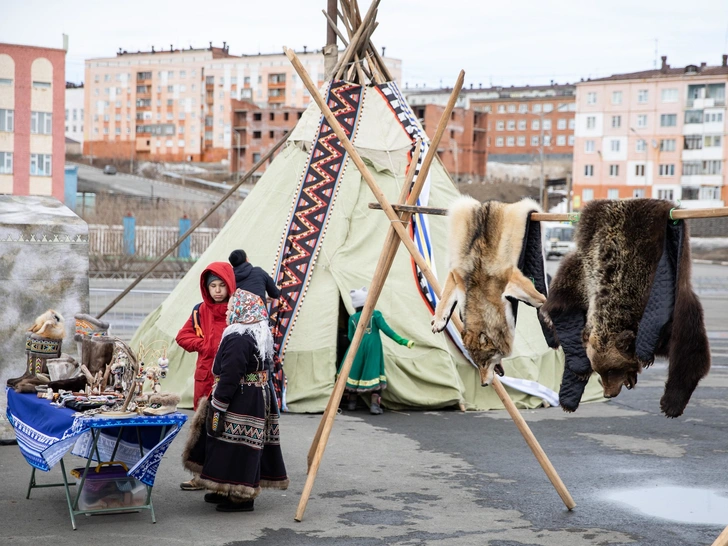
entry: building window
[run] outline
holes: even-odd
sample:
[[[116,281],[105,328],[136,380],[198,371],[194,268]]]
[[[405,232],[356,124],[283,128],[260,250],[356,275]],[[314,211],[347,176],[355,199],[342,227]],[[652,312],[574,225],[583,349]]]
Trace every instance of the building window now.
[[[52,114],[49,112],[31,112],[31,134],[52,134]]]
[[[515,130],[515,121],[513,120],[509,120],[507,123],[507,130],[511,131],[514,130]]]
[[[521,113],[527,113],[528,111],[528,105],[526,104],[519,104],[518,108],[518,112]]]
[[[254,131],[253,134],[253,139],[261,139],[262,135],[261,131]]]
[[[700,190],[700,199],[707,200],[720,200],[720,187],[702,187]]]
[[[645,165],[643,164],[638,164],[636,165],[635,166],[635,176],[641,177],[645,176]]]
[[[661,127],[671,127],[677,125],[677,114],[661,114],[660,119],[660,123]]]
[[[525,131],[527,128],[527,124],[526,120],[519,120],[518,123],[518,130],[521,131]]]
[[[710,160],[702,162],[703,174],[708,175],[721,175],[721,168],[722,162],[719,160]]]
[[[516,111],[516,105],[514,104],[509,104],[507,107],[507,111],[510,113],[515,113]]]
[[[622,91],[616,91],[612,92],[612,97],[611,102],[613,105],[617,105],[622,104]]]
[[[637,127],[642,128],[646,127],[647,125],[647,115],[638,115],[637,118]]]
[[[708,135],[704,137],[704,147],[708,148],[711,147],[720,147],[722,142],[722,135]]]
[[[611,200],[615,200],[619,199],[619,189],[608,189],[607,196],[607,198]]]
[[[618,165],[613,164],[609,166],[609,176],[614,177],[618,176],[619,174],[619,165]]]
[[[551,136],[549,135],[545,135],[543,138],[543,145],[546,146],[550,146],[551,144]]]
[[[544,122],[542,123],[544,131],[545,130],[551,130],[552,126],[552,121],[547,119],[542,121]]]
[[[595,150],[595,141],[593,140],[589,140],[585,141],[585,152],[588,153],[593,153]]]
[[[497,111],[499,113],[504,113],[506,112],[506,108],[505,105],[501,104],[499,106],[498,104]]]
[[[526,142],[526,137],[524,136],[518,136],[517,139],[517,145],[520,146],[525,146]]]
[[[51,176],[51,154],[30,154],[30,174],[37,176]]]
[[[537,136],[532,136],[531,139],[531,145],[534,146],[538,146],[539,144],[539,137]]]
[[[670,88],[666,89],[661,89],[661,101],[664,103],[678,102],[678,88]]]
[[[206,76],[206,77],[205,81],[206,85],[210,85],[214,84],[214,76]]]
[[[644,90],[638,90],[637,97],[637,102],[641,104],[644,104],[648,102],[649,95],[648,90],[642,89]]]
[[[503,121],[497,121],[496,124],[496,130],[501,131],[505,129],[505,122]]]
[[[639,152],[645,152],[646,150],[646,140],[642,139],[638,139],[636,142],[636,151]]]
[[[721,112],[705,112],[704,117],[704,121],[705,123],[709,123],[722,122],[723,120],[723,113]]]
[[[670,189],[659,189],[657,193],[658,195],[657,194],[658,199],[671,200],[673,200],[674,196],[674,190]]]
[[[565,135],[559,135],[558,134],[556,144],[557,142],[557,146],[562,146],[566,145],[566,139]]]
[[[586,121],[586,128],[589,129],[594,129],[596,126],[596,117],[594,116],[587,116]]]
[[[675,165],[673,164],[660,164],[659,167],[659,176],[674,176],[675,172]]]
[[[620,128],[621,126],[621,116],[617,115],[616,116],[612,116],[611,120],[612,128]]]
[[[594,165],[588,164],[586,166],[585,164],[584,175],[586,177],[593,177],[594,173]]]
[[[540,120],[533,120],[531,126],[532,130],[539,130],[540,128]]]
[[[33,81],[31,85],[35,88],[44,89],[51,88],[51,82]]]
[[[562,130],[566,129],[566,119],[558,119],[557,122],[557,129]]]
[[[703,145],[703,135],[686,135],[684,138],[684,149],[689,150],[698,150],[702,149]]]
[[[584,202],[588,202],[594,199],[594,196],[593,189],[583,189],[582,192],[582,201]]]
[[[13,152],[0,152],[0,174],[13,174]]]
[[[576,119],[572,118],[568,120],[568,128],[571,130],[575,129],[575,120]]]
[[[495,143],[496,147],[503,147],[504,145],[504,138],[502,137],[497,137]]]
[[[548,113],[553,111],[553,104],[551,103],[547,103],[543,105],[543,112]]]
[[[703,122],[703,110],[687,110],[685,113],[685,124],[698,124]]]
[[[514,137],[510,136],[506,138],[506,144],[509,148],[510,147],[514,146],[515,142],[515,141]]]
[[[637,188],[633,190],[633,198],[644,198],[645,192],[646,191],[642,188]]]
[[[614,139],[610,141],[610,150],[613,152],[619,152],[620,150],[620,141],[615,139]]]
[[[6,109],[0,109],[0,132],[14,132],[14,110]]]
[[[0,85],[4,85],[9,86],[13,85],[13,79],[7,78],[0,78]]]
[[[660,142],[660,151],[675,151],[676,149],[676,139],[662,139]]]
[[[597,100],[597,93],[595,92],[590,92],[588,93],[587,94],[587,103],[588,105],[592,105],[596,104]]]
[[[569,135],[567,139],[568,143],[569,146],[573,146],[575,142],[575,138],[573,134],[571,135]]]

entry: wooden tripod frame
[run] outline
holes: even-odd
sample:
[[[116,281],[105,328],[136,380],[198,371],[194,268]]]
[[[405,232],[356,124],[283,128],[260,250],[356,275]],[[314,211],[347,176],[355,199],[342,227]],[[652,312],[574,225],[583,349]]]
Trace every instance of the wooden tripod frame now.
[[[434,290],[438,297],[441,292],[441,287],[425,260],[409,237],[405,228],[411,217],[411,212],[396,213],[324,100],[292,49],[284,48],[285,53],[343,146],[347,151],[391,223],[369,290],[358,326],[309,452],[308,461],[308,474],[295,517],[295,521],[301,521],[331,432],[337,411],[353,361],[364,335],[364,327],[369,321],[401,241],[406,247]],[[530,429],[510,398],[496,376],[491,384],[569,511],[577,506]],[[417,183],[410,193],[406,204],[411,206],[415,204],[425,180],[439,143],[463,84],[465,72],[461,71],[448,102],[420,171]],[[453,314],[452,321],[460,331],[463,326],[458,317]],[[401,202],[407,193],[408,185],[406,182],[402,190]],[[408,180],[412,180],[414,166],[411,162]]]

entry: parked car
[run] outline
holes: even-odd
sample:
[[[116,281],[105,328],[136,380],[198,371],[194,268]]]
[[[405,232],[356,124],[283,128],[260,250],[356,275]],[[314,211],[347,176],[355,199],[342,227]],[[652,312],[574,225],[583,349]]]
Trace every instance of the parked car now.
[[[545,231],[544,252],[547,260],[553,257],[561,257],[576,249],[576,244],[573,240],[574,232],[574,226],[570,224],[545,224]]]
[[[109,175],[113,175],[117,174],[117,170],[115,166],[113,165],[106,165],[103,170],[103,173]]]

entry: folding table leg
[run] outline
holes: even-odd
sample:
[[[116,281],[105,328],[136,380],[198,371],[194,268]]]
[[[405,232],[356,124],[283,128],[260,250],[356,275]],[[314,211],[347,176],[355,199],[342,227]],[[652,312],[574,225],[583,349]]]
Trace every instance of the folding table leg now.
[[[71,520],[72,524],[73,530],[76,530],[76,526],[74,512],[71,500],[71,495],[68,482],[64,462],[61,458],[60,463],[62,474],[64,487]]]
[[[29,499],[32,488],[34,488],[36,484],[35,480],[35,476],[36,468],[32,466],[32,471],[30,480],[27,492],[26,499]]]

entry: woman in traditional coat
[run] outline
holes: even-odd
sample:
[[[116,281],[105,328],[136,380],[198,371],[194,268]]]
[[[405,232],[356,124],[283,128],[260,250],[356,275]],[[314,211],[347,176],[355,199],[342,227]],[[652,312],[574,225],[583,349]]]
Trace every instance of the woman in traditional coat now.
[[[213,372],[216,382],[212,395],[201,403],[192,421],[190,435],[183,456],[185,468],[200,474],[200,482],[211,492],[205,495],[205,502],[217,503],[217,510],[224,512],[253,511],[253,502],[263,487],[286,489],[289,483],[280,447],[278,414],[275,396],[271,393],[267,376],[273,353],[273,343],[265,305],[257,295],[238,289],[230,299],[228,306],[228,326],[225,330],[213,366]]]
[[[370,319],[352,365],[345,387],[348,394],[348,400],[347,409],[351,411],[356,409],[357,396],[361,393],[371,393],[370,404],[370,413],[376,415],[383,413],[381,406],[381,391],[387,388],[387,380],[385,372],[383,348],[380,335],[380,331],[401,345],[411,348],[414,342],[402,337],[391,329],[384,319],[380,311],[375,309]],[[350,317],[348,324],[348,339],[352,340],[359,322],[368,291],[364,287],[358,290],[351,290],[350,293],[356,313]],[[339,367],[339,372],[343,364],[343,360]],[[346,360],[347,349],[344,360]]]

